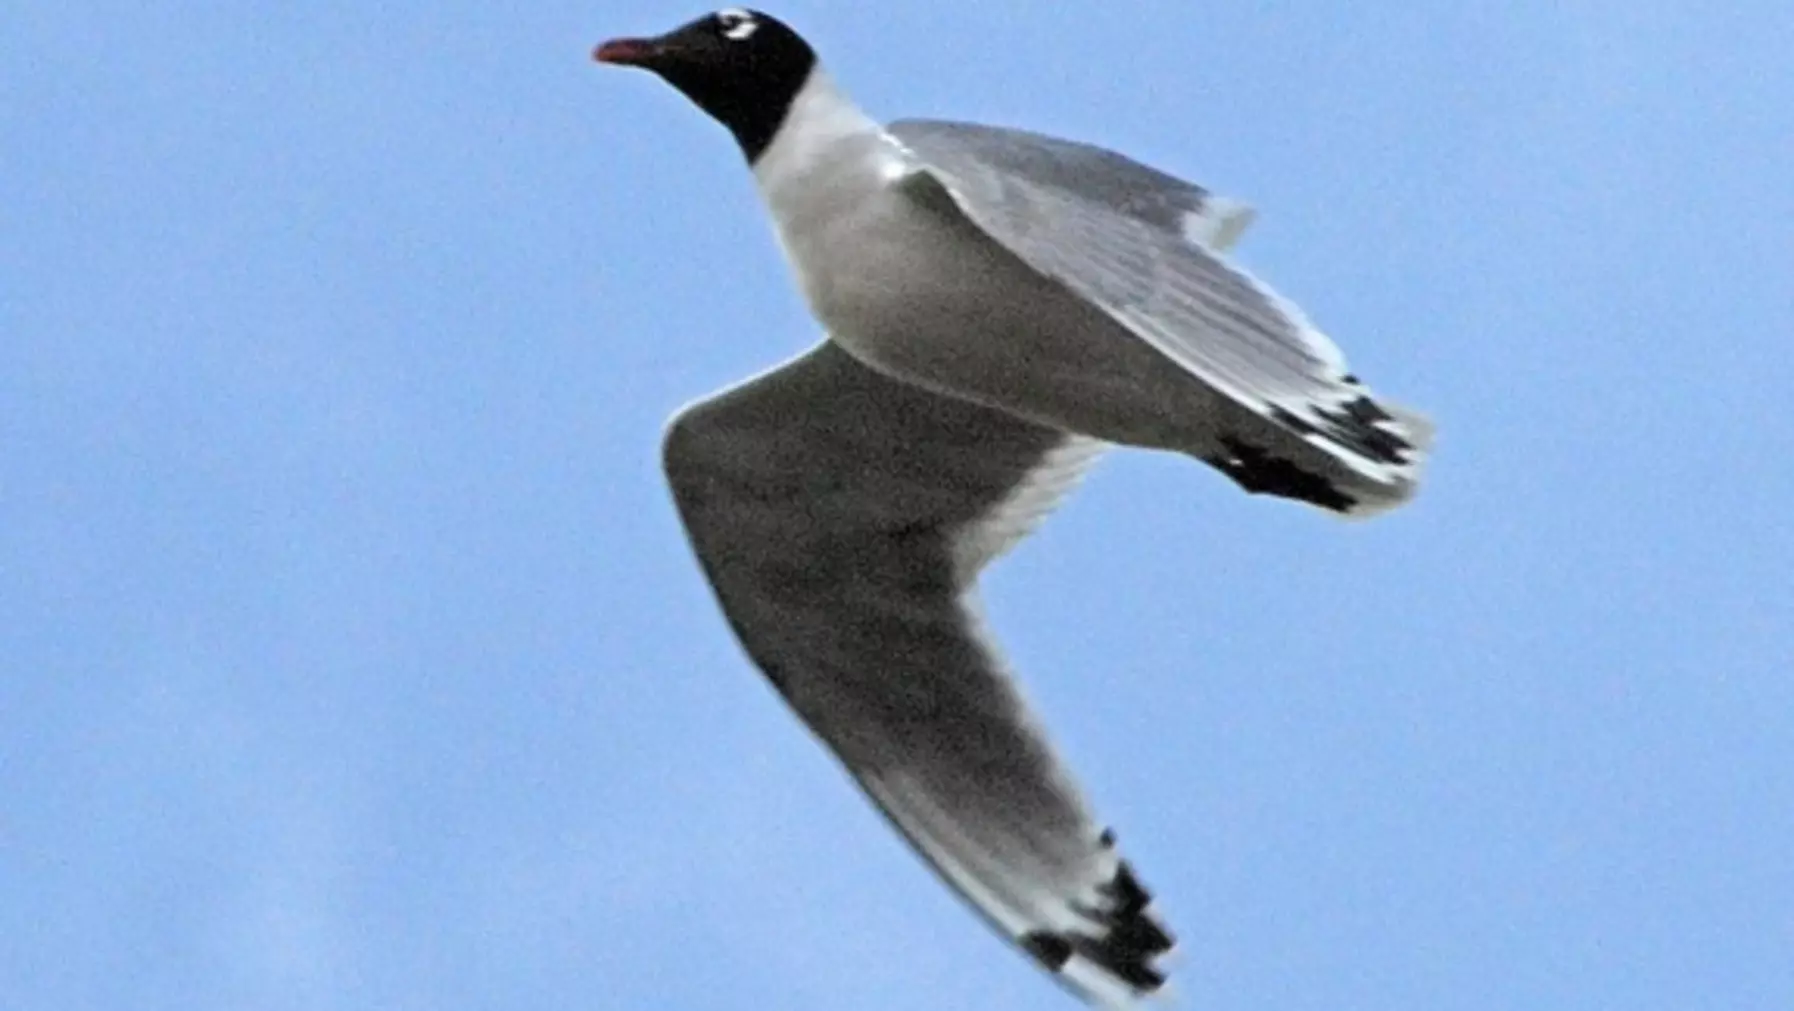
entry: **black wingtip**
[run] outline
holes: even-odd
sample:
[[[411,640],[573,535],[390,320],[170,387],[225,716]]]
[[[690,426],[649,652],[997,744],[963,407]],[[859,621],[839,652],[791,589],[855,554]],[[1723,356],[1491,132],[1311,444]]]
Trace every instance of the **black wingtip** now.
[[[1228,437],[1221,440],[1226,453],[1207,458],[1208,462],[1250,494],[1266,494],[1301,501],[1340,513],[1350,512],[1359,503],[1322,474],[1305,470],[1292,461],[1272,455],[1265,450],[1236,438]]]
[[[1162,988],[1167,977],[1151,963],[1175,945],[1174,937],[1147,911],[1152,897],[1140,883],[1127,862],[1120,862],[1114,878],[1100,890],[1114,905],[1096,914],[1107,928],[1101,938],[1037,930],[1018,938],[1018,944],[1044,967],[1056,973],[1063,970],[1074,954],[1086,959],[1142,995]]]
[[[1024,935],[1018,939],[1018,945],[1045,968],[1055,973],[1061,971],[1074,952],[1074,945],[1062,935],[1046,931],[1035,931]]]
[[[1110,929],[1100,941],[1086,941],[1081,952],[1140,991],[1153,991],[1163,985],[1166,977],[1150,963],[1159,955],[1171,949],[1176,941],[1147,911],[1151,898],[1126,861],[1121,861],[1113,881],[1103,890],[1115,900],[1115,906],[1105,917]]]
[[[1374,463],[1392,466],[1402,466],[1413,463],[1422,448],[1408,433],[1401,420],[1365,392],[1357,377],[1348,375],[1341,381],[1355,393],[1350,399],[1331,405],[1314,404],[1316,420],[1312,421],[1281,407],[1272,407],[1271,419],[1301,435],[1318,435]]]

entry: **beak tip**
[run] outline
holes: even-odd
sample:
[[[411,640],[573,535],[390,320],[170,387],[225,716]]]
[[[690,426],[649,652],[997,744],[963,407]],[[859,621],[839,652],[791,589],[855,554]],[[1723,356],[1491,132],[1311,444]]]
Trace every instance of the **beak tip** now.
[[[613,39],[595,46],[591,57],[598,63],[617,65],[643,65],[652,56],[653,46],[645,40],[633,39]]]

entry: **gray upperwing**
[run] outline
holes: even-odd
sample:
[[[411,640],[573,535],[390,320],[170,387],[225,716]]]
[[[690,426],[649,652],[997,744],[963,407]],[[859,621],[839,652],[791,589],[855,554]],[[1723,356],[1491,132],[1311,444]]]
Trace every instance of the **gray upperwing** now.
[[[664,461],[682,520],[727,618],[751,658],[935,870],[1003,933],[1087,996],[1117,1004],[1156,988],[1163,979],[1152,963],[1172,942],[1146,908],[1148,897],[1093,820],[1077,788],[1054,754],[977,619],[971,593],[978,569],[1028,530],[1074,482],[1100,445],[889,380],[826,342],[802,357],[681,412],[668,429]]]
[[[1221,196],[1108,149],[1021,130],[945,121],[914,119],[893,122],[886,131],[933,165],[938,154],[941,167],[949,172],[960,161],[992,167],[1005,175],[1079,193],[1109,209],[1165,231],[1221,249],[1229,247],[1253,220],[1253,210],[1241,201]]]
[[[1013,131],[905,120],[888,129],[946,189],[965,216],[1029,265],[1086,298],[1154,348],[1252,413],[1324,452],[1371,484],[1381,486],[1392,504],[1412,492],[1431,433],[1431,423],[1408,410],[1379,402],[1348,369],[1340,350],[1291,304],[1221,255],[1238,231],[1210,222],[1211,241],[1202,241],[1174,211],[1203,207],[1207,191],[1109,152]]]

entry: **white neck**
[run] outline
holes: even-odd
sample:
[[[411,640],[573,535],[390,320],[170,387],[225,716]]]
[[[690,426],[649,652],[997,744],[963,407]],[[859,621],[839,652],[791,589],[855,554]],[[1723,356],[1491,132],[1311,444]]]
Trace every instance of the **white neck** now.
[[[877,143],[882,139],[882,128],[839,89],[819,64],[796,94],[784,120],[753,168],[759,190],[769,204],[778,205],[780,191],[829,166],[847,143],[849,149],[859,146],[850,142]]]

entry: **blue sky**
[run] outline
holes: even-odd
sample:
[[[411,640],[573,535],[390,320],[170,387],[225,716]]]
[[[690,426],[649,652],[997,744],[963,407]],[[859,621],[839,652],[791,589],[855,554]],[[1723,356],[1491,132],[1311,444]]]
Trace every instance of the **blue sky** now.
[[[653,79],[589,64],[594,41],[669,27],[700,10],[661,3],[157,5],[10,0],[0,7],[0,776],[0,1003],[18,1011],[565,1008],[986,1010],[1075,1006],[961,909],[892,836],[737,652],[686,549],[656,467],[661,424],[680,404],[792,354],[814,338],[727,135]],[[1794,319],[1794,15],[1784,3],[1610,2],[1409,6],[1120,3],[1060,7],[924,2],[872,5],[783,6],[869,110],[1025,126],[1121,148],[1260,208],[1239,258],[1307,308],[1379,389],[1434,414],[1442,439],[1427,487],[1410,508],[1363,526],[1248,496],[1188,460],[1121,453],[986,583],[990,614],[1052,728],[1184,941],[1175,980],[1187,1008],[1784,1009],[1794,1005]]]

